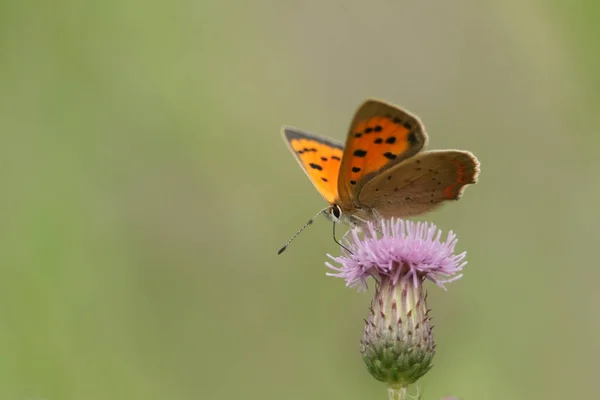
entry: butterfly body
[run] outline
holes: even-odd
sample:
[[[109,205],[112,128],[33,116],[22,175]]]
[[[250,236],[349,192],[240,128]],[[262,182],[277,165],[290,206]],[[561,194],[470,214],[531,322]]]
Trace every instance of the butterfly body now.
[[[428,139],[423,125],[417,117],[400,108],[379,100],[368,99],[358,109],[351,123],[345,145],[331,139],[305,132],[292,127],[283,127],[282,133],[290,150],[321,195],[329,202],[328,215],[335,221],[345,222],[353,226],[384,217],[407,217],[421,214],[436,207],[446,200],[456,200],[460,197],[466,185],[476,183],[479,170],[479,162],[471,152],[456,150],[423,151]]]

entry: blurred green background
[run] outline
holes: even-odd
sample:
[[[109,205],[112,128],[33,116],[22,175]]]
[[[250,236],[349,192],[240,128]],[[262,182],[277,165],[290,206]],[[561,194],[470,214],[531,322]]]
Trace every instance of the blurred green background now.
[[[428,285],[438,347],[434,368],[418,383],[425,400],[452,394],[467,399],[600,399],[597,377],[600,342],[598,245],[600,73],[600,7],[598,1],[325,1],[172,1],[108,0],[104,2],[0,0],[0,400],[189,399],[385,399],[385,387],[367,374],[359,355],[359,342],[371,295],[346,289],[341,280],[325,277],[325,253],[338,253],[325,218],[312,225],[281,257],[275,251],[324,204],[287,150],[279,134],[282,123],[343,140],[353,112],[366,97],[378,97],[408,108],[423,119],[430,135],[430,148],[458,148],[473,151],[483,163],[480,183],[467,189],[464,198],[422,218],[459,233],[459,251],[467,250],[469,263],[463,279],[449,286],[448,293]]]

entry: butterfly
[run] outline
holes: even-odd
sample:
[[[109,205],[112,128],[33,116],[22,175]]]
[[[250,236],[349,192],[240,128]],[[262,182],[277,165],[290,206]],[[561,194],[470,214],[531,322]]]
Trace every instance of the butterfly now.
[[[324,213],[335,222],[344,222],[352,226],[383,218],[416,216],[431,210],[447,200],[456,200],[460,198],[466,185],[476,183],[480,168],[478,159],[471,152],[458,150],[445,150],[423,151],[428,139],[424,126],[418,117],[396,106],[380,100],[367,99],[357,110],[350,125],[345,146],[334,140],[286,126],[282,127],[282,134],[289,148],[318,191],[330,204],[305,224],[279,252],[280,255],[300,232],[305,228],[319,215]]]

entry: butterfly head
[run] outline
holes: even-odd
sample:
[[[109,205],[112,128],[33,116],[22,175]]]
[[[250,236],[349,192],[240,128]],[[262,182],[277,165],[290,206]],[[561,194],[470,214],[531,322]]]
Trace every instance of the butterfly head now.
[[[335,223],[337,223],[341,222],[344,215],[342,209],[339,205],[335,204],[332,204],[328,209],[326,215],[329,219]]]
[[[372,213],[373,211],[365,207],[360,207],[355,205],[351,207],[345,207],[340,204],[334,203],[327,208],[323,214],[331,221],[337,224],[345,224],[351,227],[361,225],[372,219],[377,217],[377,215]]]

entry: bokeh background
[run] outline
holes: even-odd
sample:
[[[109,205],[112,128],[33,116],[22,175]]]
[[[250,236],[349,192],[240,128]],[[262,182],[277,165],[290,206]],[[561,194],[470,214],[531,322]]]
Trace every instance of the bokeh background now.
[[[480,183],[467,189],[465,197],[422,218],[459,233],[459,250],[469,251],[465,277],[444,291],[428,287],[438,346],[434,367],[418,384],[425,400],[453,394],[464,399],[600,399],[597,381],[600,342],[598,245],[600,60],[600,6],[596,0],[420,1],[383,0],[369,1],[172,1],[108,0],[103,2],[4,0],[0,4],[0,400],[215,399],[384,399],[385,387],[367,374],[359,355],[359,341],[371,294],[346,289],[341,280],[325,277],[325,253],[338,253],[325,218],[312,225],[281,257],[275,251],[324,204],[285,147],[279,132],[283,123],[343,140],[353,112],[366,97],[378,97],[406,107],[423,118],[430,135],[430,148],[458,148],[473,151],[483,163]]]

